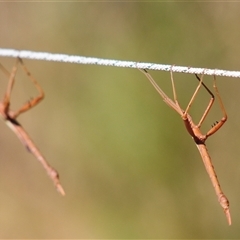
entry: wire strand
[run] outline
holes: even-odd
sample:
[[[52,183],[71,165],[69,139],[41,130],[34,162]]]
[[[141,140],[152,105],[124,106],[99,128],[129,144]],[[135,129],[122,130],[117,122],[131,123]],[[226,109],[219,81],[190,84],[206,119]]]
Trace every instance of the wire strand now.
[[[15,57],[13,58],[19,57],[24,59],[28,59],[50,61],[61,62],[81,64],[97,65],[108,66],[120,67],[131,68],[135,68],[153,70],[168,71],[172,70],[174,72],[193,74],[202,74],[204,70],[204,75],[211,75],[231,77],[235,77],[240,78],[240,71],[231,71],[218,69],[196,68],[190,67],[169,65],[152,63],[137,62],[131,61],[126,61],[106,59],[91,57],[87,57],[74,55],[60,54],[44,52],[37,52],[24,50],[20,50],[0,48],[0,56],[5,57]]]

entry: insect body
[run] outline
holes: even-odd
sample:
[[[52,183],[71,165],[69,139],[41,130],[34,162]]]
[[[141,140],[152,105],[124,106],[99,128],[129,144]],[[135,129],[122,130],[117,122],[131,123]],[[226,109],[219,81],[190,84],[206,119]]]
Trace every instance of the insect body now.
[[[216,84],[216,78],[214,75],[214,82],[213,86],[215,90],[218,100],[221,109],[223,113],[223,116],[221,120],[216,122],[209,131],[205,134],[202,133],[200,129],[201,125],[205,119],[211,108],[213,104],[215,99],[214,95],[210,90],[203,82],[203,78],[204,72],[202,74],[200,79],[196,74],[196,78],[198,79],[199,83],[190,101],[187,106],[186,110],[183,110],[178,103],[177,98],[173,77],[172,68],[170,72],[173,92],[174,97],[174,101],[169,98],[157,84],[148,72],[144,69],[138,69],[143,73],[144,73],[150,82],[161,96],[166,103],[177,112],[178,112],[182,119],[188,132],[193,139],[198,149],[201,156],[207,172],[209,176],[216,193],[219,202],[223,209],[227,219],[229,225],[231,225],[231,218],[229,208],[229,202],[227,198],[222,191],[213,166],[210,156],[206,147],[205,142],[209,136],[213,135],[217,131],[223,126],[227,119],[227,115],[219,93]],[[192,119],[188,112],[201,86],[209,93],[211,97],[209,103],[198,124],[195,124]]]
[[[13,68],[10,74],[0,63],[0,68],[9,79],[7,89],[3,99],[0,103],[0,117],[7,125],[17,136],[22,143],[28,151],[32,153],[42,165],[52,180],[58,191],[63,195],[65,195],[64,190],[60,183],[59,178],[58,172],[52,167],[49,164],[41,153],[35,145],[27,133],[24,129],[16,119],[20,114],[30,109],[39,103],[44,97],[44,93],[42,89],[35,79],[28,70],[21,59],[17,58],[15,66]],[[14,111],[10,110],[10,97],[12,90],[14,84],[17,67],[20,64],[23,69],[33,83],[39,91],[39,96],[32,99],[23,105],[18,111]]]

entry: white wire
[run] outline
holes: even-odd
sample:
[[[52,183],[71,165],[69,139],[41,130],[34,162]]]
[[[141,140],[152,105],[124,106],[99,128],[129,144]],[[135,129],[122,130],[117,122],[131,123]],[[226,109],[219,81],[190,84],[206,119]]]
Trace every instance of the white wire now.
[[[170,71],[172,66],[172,71],[175,72],[194,74],[202,74],[204,70],[204,75],[211,75],[231,77],[240,77],[240,71],[232,71],[216,69],[197,68],[180,66],[164,65],[165,64],[147,63],[130,61],[126,61],[106,59],[92,57],[88,57],[72,55],[60,54],[44,52],[37,52],[24,50],[20,50],[0,48],[0,56],[7,57],[12,57],[16,58],[17,57],[29,59],[42,60],[49,61],[64,62],[82,64],[86,64],[99,65],[119,67],[132,68],[136,68],[152,70]]]

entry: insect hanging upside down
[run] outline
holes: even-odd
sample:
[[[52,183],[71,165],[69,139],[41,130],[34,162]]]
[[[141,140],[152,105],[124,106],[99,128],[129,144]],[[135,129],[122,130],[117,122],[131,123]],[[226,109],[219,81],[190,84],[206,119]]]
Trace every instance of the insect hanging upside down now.
[[[207,86],[203,82],[204,70],[200,78],[196,75],[195,75],[199,82],[199,83],[190,101],[187,106],[186,110],[183,110],[178,103],[177,98],[173,77],[172,68],[170,72],[174,99],[174,101],[169,98],[157,84],[148,72],[144,69],[138,69],[145,74],[147,78],[161,96],[167,105],[174,109],[181,117],[189,134],[190,134],[194,141],[199,151],[206,169],[216,193],[219,202],[224,211],[229,225],[231,225],[231,219],[229,207],[229,202],[227,198],[221,189],[220,185],[211,160],[210,156],[206,147],[205,142],[209,136],[213,135],[217,131],[221,128],[227,119],[227,115],[223,103],[216,85],[216,77],[214,74],[214,82],[213,84],[223,116],[220,121],[216,121],[213,125],[211,129],[205,134],[201,132],[200,128],[202,124],[210,110],[213,104],[215,99],[214,95]],[[192,119],[188,112],[201,86],[209,93],[211,97],[209,103],[198,124],[195,124]]]
[[[60,193],[60,194],[65,195],[64,190],[60,183],[59,178],[58,172],[52,167],[50,165],[35,145],[27,133],[24,129],[16,119],[21,113],[25,112],[35,106],[44,98],[44,94],[43,90],[40,86],[36,80],[31,74],[23,63],[22,59],[17,58],[16,63],[12,69],[11,73],[8,72],[4,66],[0,63],[0,68],[3,72],[9,79],[7,89],[2,101],[0,103],[0,116],[3,121],[9,126],[29,152],[33,154],[42,165],[53,182],[55,186]],[[32,82],[35,86],[39,92],[39,95],[26,103],[17,111],[10,110],[10,98],[14,83],[17,70],[19,64]]]

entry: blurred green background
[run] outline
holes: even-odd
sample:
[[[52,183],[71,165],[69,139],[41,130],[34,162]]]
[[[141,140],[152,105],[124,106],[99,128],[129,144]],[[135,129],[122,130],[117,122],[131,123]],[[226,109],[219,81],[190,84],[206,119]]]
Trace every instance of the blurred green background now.
[[[206,142],[222,187],[230,202],[233,225],[229,227],[205,170],[196,146],[186,131],[179,115],[167,106],[146,79],[138,70],[132,69],[60,63],[32,60],[23,60],[44,89],[46,97],[37,107],[19,117],[19,120],[26,129],[49,162],[59,171],[62,183],[67,194],[63,198],[57,193],[37,160],[25,150],[14,134],[2,122],[0,144],[0,238],[220,238],[239,238],[240,220],[239,216],[240,188],[239,133],[240,135],[239,93],[240,83],[239,79],[219,77],[217,83],[227,111],[229,119],[224,127]],[[172,64],[187,66],[239,70],[240,40],[240,7],[239,3],[208,3],[148,2],[144,3],[94,2],[77,3],[63,2],[0,3],[0,47],[113,59]],[[12,108],[16,109],[37,93],[25,75],[19,70],[13,94]],[[174,73],[179,103],[185,108],[197,84],[193,75]],[[209,96],[201,90],[191,109],[192,118],[197,122],[209,101]],[[152,75],[171,98],[172,96],[170,77],[169,73],[152,71]],[[222,117],[218,104],[216,104],[201,129],[206,132],[214,122]],[[15,62],[14,58],[1,58],[0,62],[10,70]],[[1,96],[5,92],[7,80],[1,73]],[[212,78],[205,76],[205,83],[212,87]]]

